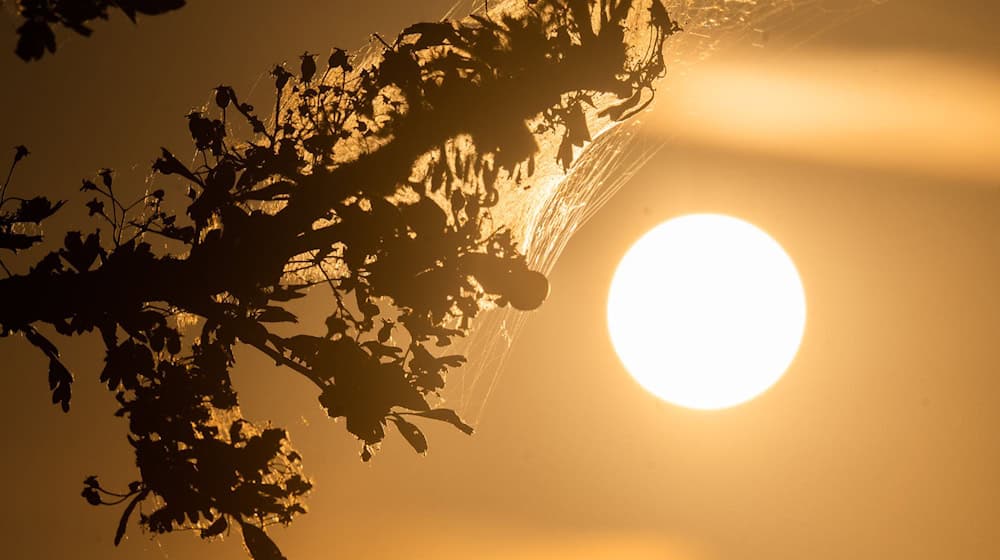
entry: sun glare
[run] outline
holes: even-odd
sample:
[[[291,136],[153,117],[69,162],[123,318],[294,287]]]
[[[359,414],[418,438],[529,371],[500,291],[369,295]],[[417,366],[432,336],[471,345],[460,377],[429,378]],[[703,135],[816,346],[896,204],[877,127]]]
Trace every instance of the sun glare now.
[[[623,364],[639,384],[663,400],[693,409],[720,409],[743,403],[764,392],[782,376],[795,356],[804,333],[806,309],[805,296],[800,277],[790,257],[776,241],[756,226],[732,217],[714,214],[695,214],[672,219],[649,231],[628,250],[614,274],[608,299],[608,324],[612,343]]]

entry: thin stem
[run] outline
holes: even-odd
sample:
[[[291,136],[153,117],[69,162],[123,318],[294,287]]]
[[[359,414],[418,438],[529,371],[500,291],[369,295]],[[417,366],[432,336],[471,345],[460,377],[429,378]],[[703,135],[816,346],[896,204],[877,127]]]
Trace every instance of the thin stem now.
[[[373,33],[372,36],[385,46],[385,48],[389,50],[393,50],[393,47],[388,44],[378,33]]]
[[[2,188],[0,188],[0,205],[5,201],[5,195],[9,184],[13,174],[14,170],[17,166],[18,160],[15,158],[11,164],[9,170]]]

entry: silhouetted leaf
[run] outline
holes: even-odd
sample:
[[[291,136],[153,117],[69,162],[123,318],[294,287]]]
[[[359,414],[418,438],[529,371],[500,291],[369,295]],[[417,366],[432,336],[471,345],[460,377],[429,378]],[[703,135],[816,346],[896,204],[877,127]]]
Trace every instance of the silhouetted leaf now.
[[[285,484],[285,486],[290,493],[294,495],[302,495],[310,491],[314,487],[311,483],[307,481],[299,475],[293,475]]]
[[[411,413],[414,415],[449,423],[462,431],[470,436],[474,431],[472,427],[462,421],[456,412],[450,409],[439,408],[426,411]]]
[[[100,242],[98,233],[89,234],[84,242],[81,232],[76,231],[72,231],[67,233],[64,243],[65,248],[60,250],[60,254],[64,259],[79,272],[85,272],[89,270],[101,252]]]
[[[21,59],[27,61],[40,59],[46,50],[53,54],[56,49],[55,35],[47,23],[37,20],[29,20],[22,24],[17,31],[19,37],[15,51]]]
[[[133,498],[126,507],[122,514],[115,534],[114,541],[115,546],[119,545],[126,532],[128,521],[137,504],[146,498],[149,492],[148,490],[144,490]]]
[[[52,392],[52,400],[53,404],[59,404],[64,412],[68,412],[70,407],[71,393],[71,387],[73,378],[71,374],[59,360],[51,358],[49,368],[49,385]]]
[[[600,116],[607,116],[614,120],[621,120],[625,114],[625,113],[634,108],[638,105],[642,98],[639,93],[636,93],[619,104],[610,107],[600,112]]]
[[[440,45],[451,42],[455,42],[458,38],[454,25],[449,21],[442,21],[440,22],[423,22],[411,25],[403,30],[401,35],[406,35],[419,34],[420,36],[414,44],[414,48],[419,49]]]
[[[340,317],[336,315],[331,315],[324,321],[327,328],[326,338],[330,338],[337,334],[341,334],[345,333],[348,327],[347,323]]]
[[[105,360],[106,364],[100,376],[100,381],[105,382],[110,390],[117,389],[120,385],[128,389],[135,389],[138,385],[140,377],[151,378],[154,370],[154,360],[149,348],[132,340],[127,340],[114,348],[108,349]]]
[[[202,530],[200,534],[201,538],[208,538],[222,534],[228,527],[228,523],[225,515],[222,515],[208,527]]]
[[[293,287],[277,287],[269,294],[269,298],[273,301],[280,302],[285,302],[304,297],[306,294],[299,291],[296,287],[292,286]]]
[[[379,330],[377,334],[377,339],[380,343],[384,343],[390,339],[392,331],[394,325],[393,321],[383,320],[383,325]]]
[[[15,214],[14,220],[18,222],[39,224],[44,220],[52,215],[64,205],[66,201],[59,201],[54,204],[45,197],[41,196],[30,199],[21,201],[20,205]]]
[[[56,50],[55,35],[49,24],[57,23],[84,36],[89,36],[92,30],[84,24],[95,19],[108,19],[108,7],[119,8],[131,21],[135,22],[137,13],[152,15],[161,14],[184,6],[185,0],[83,0],[44,2],[33,0],[21,0],[19,4],[20,12],[25,21],[18,29],[19,38],[15,53],[25,61],[41,59],[46,49],[53,54]]]
[[[239,522],[241,526],[244,538],[244,542],[248,551],[255,560],[287,560],[281,553],[279,549],[263,530],[253,524],[240,520]]]
[[[39,333],[33,328],[27,328],[23,330],[24,337],[33,345],[42,351],[48,358],[59,358],[59,353],[57,347],[50,341]]]
[[[390,418],[396,425],[400,433],[417,453],[425,453],[428,447],[426,439],[422,432],[413,424],[406,421],[398,416],[391,416]]]
[[[186,0],[127,0],[134,8],[138,12],[147,15],[160,15],[180,8],[186,5]],[[124,4],[123,0],[117,0],[119,5]]]
[[[298,321],[297,317],[293,314],[282,308],[273,306],[265,309],[257,315],[257,320],[261,322],[288,322],[297,323]]]
[[[0,231],[0,249],[6,249],[15,251],[27,249],[43,240],[42,236],[16,233],[12,233]]]

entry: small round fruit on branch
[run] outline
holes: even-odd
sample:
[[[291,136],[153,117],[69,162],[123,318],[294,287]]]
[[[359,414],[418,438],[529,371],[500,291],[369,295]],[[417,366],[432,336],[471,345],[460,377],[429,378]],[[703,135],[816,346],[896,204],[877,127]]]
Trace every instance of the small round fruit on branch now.
[[[509,277],[508,289],[504,294],[514,309],[527,311],[539,308],[548,295],[550,290],[549,282],[544,274],[525,267],[521,270],[512,271]]]
[[[498,301],[502,306],[506,302],[516,309],[526,311],[538,308],[547,297],[549,292],[549,284],[547,278],[540,272],[529,269],[522,259],[503,258],[481,253],[473,253],[462,256],[462,268],[469,274],[473,276],[488,293],[500,295],[502,300]]]

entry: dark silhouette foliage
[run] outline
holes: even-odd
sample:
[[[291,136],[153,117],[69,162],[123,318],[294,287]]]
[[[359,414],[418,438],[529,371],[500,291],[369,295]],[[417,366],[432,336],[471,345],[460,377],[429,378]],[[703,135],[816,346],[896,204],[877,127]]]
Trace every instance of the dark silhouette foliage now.
[[[658,0],[643,8],[650,41],[640,56],[630,56],[624,21],[640,2],[622,0],[533,2],[497,20],[477,14],[462,22],[419,23],[406,29],[373,61],[358,69],[346,51],[334,49],[322,66],[311,53],[303,53],[297,75],[279,65],[272,70],[277,111],[270,124],[230,86],[217,87],[214,110],[187,115],[198,164],[186,165],[165,147],[152,170],[176,180],[132,200],[123,200],[114,172],[105,168],[81,186],[90,216],[101,226],[91,232],[69,231],[59,248],[41,256],[29,270],[0,280],[0,334],[20,334],[48,358],[51,399],[68,411],[73,379],[48,331],[67,336],[97,332],[107,352],[100,378],[118,401],[141,477],[118,492],[90,476],[81,494],[91,505],[125,505],[114,541],[119,542],[140,502],[139,524],[156,533],[194,527],[207,539],[239,526],[249,553],[259,560],[283,557],[263,528],[305,512],[303,499],[313,486],[284,430],[244,419],[230,379],[236,345],[250,346],[314,384],[320,405],[360,441],[360,458],[370,460],[391,424],[418,453],[428,449],[419,421],[439,421],[471,434],[472,430],[453,410],[435,407],[433,397],[444,387],[447,373],[466,361],[446,348],[469,331],[470,323],[488,304],[533,310],[549,292],[545,276],[529,268],[509,229],[495,225],[491,212],[501,198],[500,180],[525,181],[533,175],[540,150],[534,135],[548,130],[561,137],[557,158],[565,168],[572,164],[573,150],[591,139],[584,110],[600,95],[616,98],[602,113],[615,121],[626,118],[650,102],[653,82],[663,74],[662,42],[677,29]],[[25,251],[43,240],[32,228],[64,205],[44,198],[7,198],[7,182],[0,196],[0,250]],[[289,304],[311,290],[330,293],[325,332],[301,332]],[[246,141],[229,137],[241,125],[253,132]],[[183,318],[197,319],[193,333],[179,328]],[[460,150],[452,142],[461,136],[471,140]],[[18,147],[14,166],[28,154]],[[63,3],[42,3],[54,11]]]
[[[24,20],[17,30],[18,40],[15,51],[20,58],[26,61],[42,59],[46,51],[56,53],[56,36],[53,26],[61,26],[86,37],[94,31],[86,24],[97,19],[107,20],[112,9],[120,11],[134,23],[138,15],[159,15],[185,6],[186,0],[18,0],[17,5],[19,14]]]

